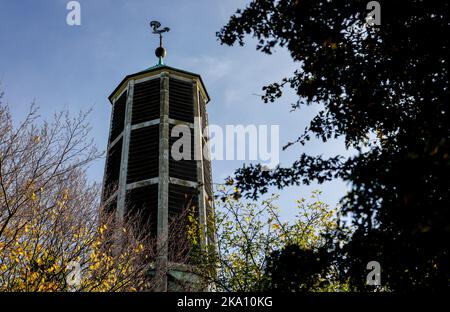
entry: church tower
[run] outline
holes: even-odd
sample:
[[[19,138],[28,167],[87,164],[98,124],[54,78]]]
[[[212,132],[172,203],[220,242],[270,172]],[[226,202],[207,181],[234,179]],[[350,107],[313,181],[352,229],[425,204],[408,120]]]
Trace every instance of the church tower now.
[[[214,244],[213,228],[207,225],[213,214],[213,201],[211,167],[207,142],[208,138],[205,129],[208,123],[206,106],[210,99],[200,75],[165,65],[164,60],[166,53],[162,43],[162,35],[168,28],[161,29],[159,22],[154,21],[150,23],[154,33],[160,36],[160,46],[154,51],[159,61],[156,65],[145,70],[126,76],[117,86],[109,97],[112,108],[103,187],[103,203],[106,210],[115,214],[117,218],[121,218],[134,211],[138,211],[146,230],[159,242],[157,257],[155,261],[155,274],[163,272],[164,276],[158,291],[177,290],[177,281],[191,279],[187,269],[189,260],[181,261],[173,256],[172,252],[181,242],[179,237],[171,237],[171,221],[186,215],[186,209],[194,209],[200,229],[202,248]],[[184,159],[174,157],[172,149],[180,137],[180,125],[190,137],[190,149]],[[184,226],[182,221],[179,226]]]

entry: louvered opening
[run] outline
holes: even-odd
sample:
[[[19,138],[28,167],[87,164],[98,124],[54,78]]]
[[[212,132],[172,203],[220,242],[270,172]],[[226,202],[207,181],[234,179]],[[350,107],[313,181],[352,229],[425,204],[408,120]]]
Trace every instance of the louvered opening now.
[[[103,191],[103,200],[107,199],[117,190],[119,178],[121,161],[122,149],[122,138],[109,150],[107,160],[105,176],[105,183]]]
[[[175,125],[169,125],[169,136],[170,134],[169,143],[169,150],[170,154],[169,159],[169,176],[172,177],[192,181],[197,181],[197,161],[194,160],[194,132],[192,128],[190,128],[190,134],[188,138],[188,142],[190,140],[190,153],[189,151],[190,160],[174,160],[172,153],[172,148],[173,144],[179,140],[185,141],[186,138],[183,137],[184,133],[180,133],[178,137],[172,137],[172,130]],[[189,148],[185,143],[181,147],[177,145],[175,148],[180,147],[179,149],[180,153],[183,153],[185,148]]]
[[[174,217],[178,216],[184,212],[187,207],[198,206],[197,189],[192,187],[183,186],[175,184],[169,183],[169,217]]]
[[[116,211],[117,203],[117,197],[115,197],[115,198],[109,201],[103,206],[101,211],[100,214],[100,222],[103,223],[107,223],[112,220],[110,219],[112,218],[114,219]]]
[[[201,92],[198,92],[199,96],[200,115],[201,117],[202,126],[202,130],[204,130],[208,123],[208,117],[206,109],[206,104]]]
[[[192,83],[187,82],[172,78],[169,78],[169,118],[190,122],[194,122],[193,97],[193,88]]]
[[[127,91],[125,91],[114,104],[113,107],[113,112],[111,124],[110,142],[114,141],[121,132],[123,131],[124,127],[125,113],[126,107]]]
[[[104,207],[104,211],[106,214],[110,214],[115,213],[117,204],[117,197],[114,199],[109,201]]]
[[[207,234],[208,240],[212,247],[213,245],[214,247],[215,237],[215,224],[214,213],[212,203],[213,203],[212,198],[207,198],[206,201],[206,206],[207,230]]]
[[[136,84],[134,88],[133,102],[132,117],[132,124],[136,124],[147,121],[159,118],[160,116],[160,79],[158,78]]]
[[[193,225],[188,220],[188,215],[190,214],[198,221],[198,199],[197,190],[194,188],[177,185],[173,184],[169,184],[169,256],[169,261],[187,263],[191,262],[189,255],[191,248],[188,237],[187,230]]]
[[[127,192],[126,201],[126,216],[136,223],[136,234],[141,235],[151,235],[151,238],[156,239],[157,231],[157,221],[158,199],[158,184],[146,186],[133,189]]]
[[[157,177],[159,172],[159,125],[155,125],[134,130],[131,133],[129,152],[128,165],[127,183],[131,183],[155,177]]]
[[[205,190],[207,194],[211,199],[213,195],[213,193],[212,184],[213,186],[212,179],[212,174],[211,161],[203,157],[203,164],[204,180]],[[203,150],[205,146],[205,143],[203,143]]]

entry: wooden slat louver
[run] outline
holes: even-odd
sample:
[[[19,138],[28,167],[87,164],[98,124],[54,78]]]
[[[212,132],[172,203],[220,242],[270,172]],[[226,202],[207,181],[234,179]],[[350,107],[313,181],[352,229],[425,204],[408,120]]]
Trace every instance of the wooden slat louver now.
[[[159,172],[159,125],[155,125],[132,130],[131,135],[129,151],[128,166],[127,183],[131,183],[155,177],[157,177]]]
[[[124,127],[125,114],[126,106],[127,95],[127,91],[125,91],[114,104],[113,107],[113,112],[111,124],[110,141],[110,142],[114,141],[117,137],[123,131]]]
[[[145,231],[146,234],[150,234],[152,237],[156,237],[157,231],[157,221],[158,199],[158,184],[154,184],[149,186],[139,187],[131,190],[127,192],[126,201],[126,212],[127,217],[135,218],[137,216],[140,221],[140,224],[138,224],[138,230]]]
[[[194,188],[172,184],[169,184],[169,251],[168,255],[169,261],[189,263],[190,261],[188,255],[190,248],[187,232],[189,226],[188,219],[189,209],[193,209],[195,218],[198,218],[198,199],[197,190]]]
[[[147,121],[156,119],[160,117],[160,79],[153,79],[151,80],[136,84],[134,88],[133,102],[132,115],[132,125]]]
[[[198,206],[198,202],[197,189],[192,187],[183,186],[175,184],[169,184],[169,218],[173,218],[178,216],[184,212],[186,208],[194,206],[196,207]]]
[[[169,83],[169,118],[194,123],[193,91],[192,83],[187,82],[174,78],[170,78]]]
[[[109,150],[107,160],[105,176],[105,182],[103,192],[103,199],[106,200],[117,190],[119,178],[122,150],[122,138],[117,141],[113,147]]]
[[[200,91],[199,94],[199,99],[200,113],[202,125],[202,131],[205,129],[208,123],[208,117],[206,109],[206,103]]]
[[[171,137],[172,130],[174,126],[170,124],[169,131],[170,138],[169,141],[169,151],[170,155],[169,160],[169,176],[172,177],[192,181],[197,181],[197,163],[194,159],[194,132],[192,128],[190,128],[190,140],[191,144],[190,156],[190,160],[175,160],[172,156],[172,145],[183,136],[181,133],[179,137]]]
[[[204,178],[205,190],[207,194],[211,199],[213,195],[213,188],[212,183],[213,185],[212,178],[212,174],[211,161],[207,159],[203,156],[203,172]],[[206,144],[203,144],[203,148],[205,145]]]

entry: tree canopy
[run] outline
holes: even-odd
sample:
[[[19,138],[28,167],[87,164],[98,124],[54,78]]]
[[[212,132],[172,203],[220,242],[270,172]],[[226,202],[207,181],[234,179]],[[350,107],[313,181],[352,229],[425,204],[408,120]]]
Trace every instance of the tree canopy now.
[[[274,290],[281,291],[305,291],[346,290],[347,285],[339,281],[337,270],[328,259],[329,255],[325,247],[327,240],[320,234],[332,231],[336,228],[336,211],[323,202],[319,191],[314,191],[309,199],[302,198],[296,201],[297,212],[294,219],[287,221],[283,220],[276,202],[279,197],[273,194],[262,201],[247,201],[241,198],[234,197],[232,189],[228,186],[219,186],[216,191],[217,199],[215,205],[214,225],[216,234],[215,248],[208,250],[197,249],[194,255],[198,274],[206,284],[213,285],[216,290],[241,292]],[[290,260],[287,266],[280,265],[279,258]],[[191,224],[189,228],[198,228]],[[301,259],[301,263],[296,262]]]
[[[286,144],[285,149],[295,143],[306,145],[314,136],[326,142],[343,136],[347,148],[355,150],[356,154],[346,157],[341,155],[325,158],[304,153],[290,167],[264,171],[257,165],[245,166],[237,170],[234,178],[239,191],[247,197],[256,198],[273,186],[280,187],[326,181],[339,177],[350,184],[350,190],[342,199],[342,214],[350,217],[355,228],[345,246],[334,245],[342,268],[350,278],[352,285],[358,289],[367,289],[362,276],[367,275],[366,264],[373,260],[380,262],[384,287],[399,291],[423,289],[440,289],[448,287],[450,275],[448,255],[450,188],[450,116],[448,80],[449,30],[449,4],[445,1],[380,1],[381,25],[370,25],[366,22],[368,1],[286,0],[258,0],[237,11],[217,34],[219,41],[225,45],[244,44],[246,35],[251,35],[258,40],[257,49],[270,55],[278,48],[287,48],[298,67],[290,76],[264,87],[263,102],[273,102],[282,97],[284,88],[293,88],[298,96],[298,102],[290,104],[295,111],[306,105],[319,105],[321,109],[302,133]],[[343,238],[344,226],[337,237]]]
[[[39,118],[37,107],[33,105],[24,120],[15,126],[8,106],[2,103],[0,94],[0,291],[27,292],[46,291],[133,291],[151,288],[154,283],[149,281],[148,275],[152,253],[152,242],[146,233],[136,233],[137,217],[120,223],[113,215],[108,215],[100,204],[100,185],[88,181],[86,172],[88,165],[101,156],[89,138],[90,128],[87,121],[88,113],[81,113],[73,119],[67,112],[57,113],[51,122],[43,121]]]

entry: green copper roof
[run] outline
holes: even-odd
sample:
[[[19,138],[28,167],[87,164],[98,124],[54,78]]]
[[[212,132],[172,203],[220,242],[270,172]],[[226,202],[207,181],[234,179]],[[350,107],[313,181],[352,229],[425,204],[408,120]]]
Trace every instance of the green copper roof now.
[[[200,77],[200,75],[195,73],[180,69],[174,67],[168,66],[163,63],[159,63],[157,64],[139,72],[132,75],[141,74],[148,71],[152,71],[152,70],[165,68],[171,70],[176,71],[194,76]]]
[[[200,75],[195,73],[184,70],[183,70],[165,65],[161,57],[158,63],[158,64],[136,73],[128,75],[122,80],[110,95],[108,98],[111,102],[112,98],[112,97],[124,82],[129,79],[134,77],[135,76],[150,72],[161,69],[166,69],[198,77],[203,86],[204,89],[208,98],[208,102],[210,99],[209,94],[208,94],[202,79]]]

